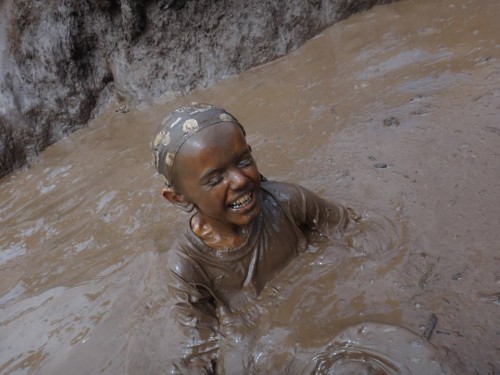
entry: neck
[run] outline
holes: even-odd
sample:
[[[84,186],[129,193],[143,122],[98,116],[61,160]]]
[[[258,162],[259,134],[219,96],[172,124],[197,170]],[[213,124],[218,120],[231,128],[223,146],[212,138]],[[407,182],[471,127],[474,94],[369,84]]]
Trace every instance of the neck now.
[[[250,229],[250,225],[246,226],[227,225],[218,221],[205,218],[198,213],[192,217],[190,224],[193,231],[205,244],[213,248],[220,249],[233,249],[241,246],[247,237]]]

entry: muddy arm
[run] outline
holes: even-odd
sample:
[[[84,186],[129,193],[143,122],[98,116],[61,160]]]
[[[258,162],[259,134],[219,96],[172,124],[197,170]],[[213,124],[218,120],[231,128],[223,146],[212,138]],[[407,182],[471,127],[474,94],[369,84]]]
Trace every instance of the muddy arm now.
[[[348,210],[342,206],[323,199],[307,189],[297,184],[281,183],[271,183],[268,188],[279,201],[283,205],[289,210],[296,224],[303,229],[318,231],[325,235],[327,235],[337,230],[343,230],[347,224],[349,220]]]
[[[195,273],[189,272],[189,281],[185,276],[186,270],[184,269],[180,276],[178,266],[170,270],[169,281],[169,288],[170,294],[174,301],[173,311],[173,317],[179,325],[182,332],[186,339],[183,345],[183,358],[177,365],[182,373],[197,373],[212,374],[216,373],[215,367],[217,355],[219,348],[219,324],[216,313],[216,303],[205,283],[200,283],[199,276]]]

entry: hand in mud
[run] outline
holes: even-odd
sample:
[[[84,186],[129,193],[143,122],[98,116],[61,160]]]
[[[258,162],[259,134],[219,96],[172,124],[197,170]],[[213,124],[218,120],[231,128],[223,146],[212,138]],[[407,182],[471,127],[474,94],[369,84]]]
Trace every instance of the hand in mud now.
[[[345,244],[359,255],[364,255],[372,253],[378,253],[387,251],[393,248],[399,241],[398,236],[393,223],[384,216],[371,212],[364,212],[361,215],[355,212],[351,207],[347,207],[348,222],[343,233],[343,239]]]
[[[358,222],[362,219],[362,216],[356,213],[353,208],[349,207],[347,207],[346,210],[347,210],[348,218],[353,221]]]

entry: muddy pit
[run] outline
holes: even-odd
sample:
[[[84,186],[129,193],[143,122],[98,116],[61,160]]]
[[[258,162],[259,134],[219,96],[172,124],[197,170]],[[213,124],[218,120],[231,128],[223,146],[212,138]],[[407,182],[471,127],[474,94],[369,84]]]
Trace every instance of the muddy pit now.
[[[497,19],[500,14],[500,3],[492,0],[422,1],[381,6],[333,26],[289,56],[241,74],[207,90],[151,108],[136,108],[125,114],[110,108],[87,129],[77,132],[43,152],[38,163],[0,180],[0,374],[158,374],[167,372],[170,360],[180,355],[178,334],[169,318],[170,303],[165,285],[164,256],[187,219],[160,198],[161,180],[155,174],[148,147],[149,138],[165,110],[195,100],[223,105],[245,125],[261,172],[269,178],[299,183],[330,199],[354,204],[367,212],[374,210],[392,220],[399,243],[373,251],[358,251],[333,245],[317,247],[298,259],[268,285],[250,312],[255,319],[251,327],[233,327],[220,353],[227,373],[249,372],[260,373],[419,373],[496,374],[500,369],[500,49]],[[429,343],[419,337],[430,335]]]

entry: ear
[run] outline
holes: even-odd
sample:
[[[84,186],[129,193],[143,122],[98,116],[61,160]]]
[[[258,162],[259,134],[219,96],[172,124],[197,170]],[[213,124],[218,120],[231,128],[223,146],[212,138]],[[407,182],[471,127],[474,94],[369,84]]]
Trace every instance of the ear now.
[[[167,187],[162,190],[162,194],[164,198],[181,210],[187,212],[191,212],[194,208],[194,204],[187,201],[185,199],[183,195],[177,193],[172,189]]]

